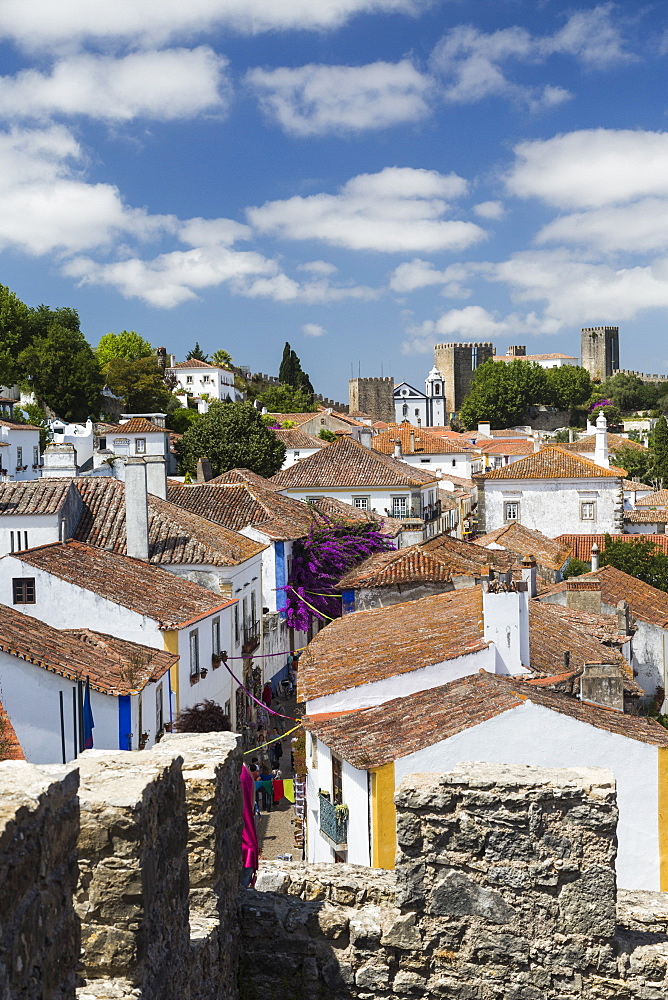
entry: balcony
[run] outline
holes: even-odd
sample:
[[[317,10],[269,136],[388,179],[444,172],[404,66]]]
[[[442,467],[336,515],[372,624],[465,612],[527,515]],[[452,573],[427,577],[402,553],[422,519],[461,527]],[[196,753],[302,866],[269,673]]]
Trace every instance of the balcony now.
[[[258,646],[260,639],[261,629],[259,621],[247,621],[242,628],[242,638],[243,642],[242,649],[243,652],[249,652],[253,650]]]
[[[336,850],[342,850],[347,848],[347,838],[348,818],[347,807],[336,806],[332,803],[328,797],[320,793],[319,797],[320,813],[320,832],[332,847]]]
[[[425,522],[429,522],[435,520],[441,516],[442,510],[442,505],[440,500],[434,504],[425,506],[422,513],[422,517]]]

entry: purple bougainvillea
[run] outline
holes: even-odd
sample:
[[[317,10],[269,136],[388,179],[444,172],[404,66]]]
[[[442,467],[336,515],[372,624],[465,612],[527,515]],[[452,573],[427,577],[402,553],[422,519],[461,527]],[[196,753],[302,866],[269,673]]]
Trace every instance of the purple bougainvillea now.
[[[341,616],[341,599],[337,585],[340,578],[348,571],[376,552],[392,549],[394,545],[371,523],[330,523],[312,527],[307,537],[296,541],[293,547],[291,572],[285,592],[286,602],[281,610],[285,612],[288,626],[301,631],[306,631],[314,618],[326,621]]]

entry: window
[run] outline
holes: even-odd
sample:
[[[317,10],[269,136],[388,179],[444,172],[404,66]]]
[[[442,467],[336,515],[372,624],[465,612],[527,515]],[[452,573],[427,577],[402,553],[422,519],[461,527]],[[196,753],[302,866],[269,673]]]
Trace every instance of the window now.
[[[353,506],[358,509],[364,510],[368,510],[370,505],[370,498],[367,496],[356,496],[352,498],[353,500]]]
[[[156,689],[156,736],[163,728],[164,721],[163,712],[163,686],[161,682]]]
[[[307,499],[307,503],[317,503],[319,499],[319,497],[308,497]]]
[[[257,620],[257,609],[256,594],[253,590],[251,593],[251,622],[254,627]]]
[[[238,644],[240,638],[239,623],[239,608],[237,603],[234,607],[234,628],[235,640]]]
[[[186,383],[188,384],[192,384],[193,382],[193,376],[186,376]]]
[[[190,673],[191,679],[195,678],[199,676],[199,639],[198,630],[195,630],[189,633],[190,659]]]
[[[21,531],[10,531],[10,552],[20,551],[29,547],[28,540],[28,531],[23,531],[23,539]]]
[[[595,510],[595,501],[582,501],[580,505],[580,520],[595,520],[596,515]]]
[[[453,458],[452,463],[453,468],[456,467],[456,460],[454,459]]]
[[[342,761],[338,758],[332,755],[332,802],[335,806],[343,804],[342,785]]]
[[[16,452],[16,462],[18,467],[23,465],[23,447],[17,447]]]
[[[421,463],[430,463],[432,459],[428,458],[422,458],[420,459]]]
[[[471,351],[472,365],[472,370],[475,371],[478,365],[478,350],[476,346],[474,346]]]
[[[438,383],[434,383],[434,394],[436,395],[440,395],[441,393],[441,387],[440,383],[436,382]]]
[[[402,415],[405,417],[409,416],[408,415],[408,406],[409,405],[405,404],[402,407]]]
[[[220,618],[217,617],[212,620],[212,654],[217,655],[221,652],[220,633]]]
[[[13,604],[35,604],[35,578],[28,578],[18,579],[14,578],[12,582],[13,586]]]
[[[244,596],[242,599],[242,618],[244,630],[246,630],[248,626],[248,602],[247,597]]]
[[[98,446],[99,450],[106,450],[107,445],[106,438],[107,437],[99,437],[98,440]]]
[[[135,454],[146,454],[146,439],[140,438],[135,439]]]
[[[520,516],[520,506],[518,501],[506,501],[504,504],[504,519],[506,522],[510,521],[519,520]]]
[[[39,465],[40,458],[39,447],[34,445],[33,450],[33,463],[35,466]]]
[[[208,383],[211,381],[210,376],[207,375],[203,375],[201,379],[202,383]]]
[[[300,452],[299,450],[295,450],[294,453],[294,458],[297,459],[300,457]]]
[[[392,516],[398,518],[403,518],[407,516],[407,497],[392,497]]]

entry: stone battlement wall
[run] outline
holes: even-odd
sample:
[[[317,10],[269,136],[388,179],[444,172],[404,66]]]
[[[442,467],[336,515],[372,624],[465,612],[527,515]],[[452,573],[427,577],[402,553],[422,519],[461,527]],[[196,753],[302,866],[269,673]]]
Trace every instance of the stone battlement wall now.
[[[613,371],[613,375],[622,374],[636,376],[644,382],[651,383],[659,383],[668,382],[668,375],[654,374],[648,374],[633,370],[621,369],[617,369]]]
[[[448,775],[410,775],[396,795],[398,846],[396,872],[354,866],[273,862],[261,865],[256,891],[239,891],[240,858],[239,753],[232,734],[167,737],[151,752],[86,752],[69,768],[37,767],[17,761],[0,764],[0,997],[4,1000],[253,1000],[382,1000],[445,997],[455,1000],[612,1000],[663,1000],[668,990],[668,904],[663,893],[621,893],[617,902],[614,870],[617,810],[614,778],[601,769],[561,770],[466,763]]]

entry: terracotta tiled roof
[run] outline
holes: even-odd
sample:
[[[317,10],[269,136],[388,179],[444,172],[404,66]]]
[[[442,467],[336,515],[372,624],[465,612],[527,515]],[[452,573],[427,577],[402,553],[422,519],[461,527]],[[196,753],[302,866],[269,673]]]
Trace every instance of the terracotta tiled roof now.
[[[0,515],[45,514],[55,514],[61,509],[72,486],[72,480],[64,478],[46,478],[37,480],[5,483],[0,485]]]
[[[271,478],[280,489],[348,487],[359,488],[373,486],[412,486],[435,482],[435,475],[368,448],[348,437],[343,437],[329,446],[309,456]]]
[[[578,360],[576,356],[571,356],[561,353],[549,353],[545,354],[519,355],[495,355],[493,359],[497,361],[512,362],[518,360],[528,362],[535,362],[543,360]]]
[[[474,449],[468,444],[457,444],[444,437],[430,433],[426,428],[417,428],[406,422],[398,425],[390,425],[388,429],[372,437],[372,445],[373,449],[387,455],[393,455],[396,441],[400,441],[403,453],[407,455],[422,454],[453,454],[472,453]]]
[[[278,439],[282,442],[287,449],[319,449],[329,444],[324,439],[318,438],[303,431],[298,427],[293,428],[276,430],[272,431]]]
[[[634,617],[638,620],[668,628],[668,594],[625,573],[611,566],[604,566],[594,573],[584,574],[576,579],[583,581],[598,579],[601,584],[601,599],[606,605],[615,608],[620,601],[627,601]],[[566,580],[547,591],[544,597],[548,598],[552,595],[566,591]],[[615,536],[614,540],[617,540],[635,536]]]
[[[554,570],[561,570],[570,555],[570,548],[564,544],[549,538],[538,531],[527,528],[517,522],[512,522],[476,539],[474,544],[484,547],[491,545],[498,545],[516,555],[520,561],[525,555],[532,554],[541,566]]]
[[[158,679],[178,660],[178,656],[90,630],[59,630],[11,608],[0,605],[0,650],[72,680],[83,680],[90,676],[91,687],[109,694],[125,694],[144,687],[149,681]]]
[[[448,583],[452,576],[451,570],[435,556],[427,552],[419,544],[398,550],[375,553],[358,566],[350,571],[340,580],[338,585],[341,589],[352,588],[392,586],[399,584],[426,582]]]
[[[621,435],[607,432],[608,450],[612,455],[620,448],[624,448],[628,447],[632,450],[640,452],[647,452],[648,448],[641,444],[625,437]],[[583,438],[578,441],[562,444],[561,447],[569,451],[579,453],[594,453],[596,445],[596,435],[592,434]]]
[[[15,760],[25,760],[25,756],[11,721],[0,701],[0,761]]]
[[[491,438],[519,440],[532,440],[533,436],[530,432],[514,429],[516,428],[508,428],[504,429],[494,429],[489,432]],[[470,431],[464,432],[463,436],[468,439],[472,438],[479,439],[482,444],[489,439],[476,429]]]
[[[15,553],[11,556],[24,563],[98,595],[107,600],[157,621],[164,629],[178,628],[195,619],[232,603],[211,591],[173,573],[139,559],[72,541],[55,543]]]
[[[217,366],[195,359],[191,359],[184,361],[175,363],[174,365],[168,366],[168,370],[197,368],[208,369],[216,368],[222,366]],[[228,370],[227,368],[222,370]]]
[[[483,637],[482,614],[482,593],[480,588],[470,588],[381,608],[349,614],[331,623],[315,637],[301,656],[299,674],[299,700],[309,700],[412,671],[436,663],[456,658],[488,646]]]
[[[168,434],[168,430],[153,423],[145,417],[133,417],[123,423],[114,425],[110,425],[107,429],[107,434],[114,433],[134,434],[153,433],[157,433]]]
[[[530,602],[530,656],[532,669],[544,675],[557,675],[565,671],[564,652],[570,652],[569,670],[581,671],[585,663],[608,662],[617,664],[624,674],[626,688],[636,694],[642,693],[633,678],[632,669],[618,649],[618,633],[615,616],[591,615],[536,600]]]
[[[403,528],[403,520],[389,517],[386,518],[371,511],[356,508],[335,498],[324,496],[309,504],[309,507],[328,518],[353,522],[370,522],[376,524],[380,533],[389,537],[396,537]]]
[[[269,479],[264,478],[249,470],[245,469],[233,469],[208,481],[208,485],[228,484],[233,483],[246,482],[252,485],[256,485],[269,490],[278,491],[276,484]]]
[[[311,411],[313,412],[287,413],[269,413],[266,415],[275,419],[276,423],[293,422],[298,425],[306,422],[315,416],[317,411]]]
[[[12,430],[17,431],[21,430],[26,431],[38,431],[42,428],[38,426],[0,419],[0,426],[8,427]]]
[[[456,486],[469,491],[473,491],[475,488],[475,483],[470,479],[463,477],[458,477],[445,472],[442,477],[445,482],[451,482]],[[449,492],[443,482],[439,482],[439,490]]]
[[[602,730],[655,746],[668,747],[668,731],[651,719],[634,716],[582,702],[575,698],[521,682],[516,678],[509,678],[482,672],[453,681],[448,684],[387,702],[378,706],[321,720],[316,715],[305,721],[305,728],[312,732],[336,753],[361,770],[377,767],[435,744],[529,702]]]
[[[149,494],[149,558],[151,563],[199,565],[234,566],[261,552],[263,546],[257,542]],[[84,510],[73,536],[78,540],[99,547],[122,553],[126,551],[124,486],[116,480],[108,477],[87,477],[74,480],[84,504]]]
[[[554,540],[569,546],[573,556],[586,562],[591,562],[591,548],[595,542],[598,546],[601,553],[605,550],[605,534],[586,535],[582,534],[562,534]],[[650,541],[658,547],[662,553],[668,555],[668,535],[662,534],[645,534],[636,533],[623,535],[616,534],[610,536],[613,542],[619,542],[632,543],[636,541]]]
[[[168,498],[171,503],[216,523],[238,531],[253,526],[275,540],[294,539],[304,537],[314,522],[314,512],[307,504],[252,483],[244,482],[224,484],[210,482],[201,485],[181,486],[168,489]]]
[[[654,492],[654,487],[632,480],[624,479],[622,485],[625,492],[643,492],[645,491]]]
[[[559,446],[548,446],[540,451],[503,468],[474,476],[477,482],[493,480],[557,479],[602,478],[622,478],[626,476],[625,471],[614,467],[605,468],[579,455],[570,453]]]
[[[470,575],[476,577],[480,577],[487,574],[487,569],[490,565],[505,570],[509,568],[515,560],[502,551],[485,549],[470,542],[461,540],[445,534],[440,534],[420,544],[424,551],[432,555],[449,568],[453,575]]]
[[[655,524],[668,522],[668,509],[660,509],[656,508],[646,509],[645,508],[623,512],[623,520],[629,523],[646,524],[650,523]]]
[[[528,455],[534,452],[533,440],[495,439],[488,441],[479,439],[476,446],[482,453],[492,455]]]
[[[668,507],[668,490],[661,490],[655,491],[644,497],[638,499],[636,502],[636,507]]]

